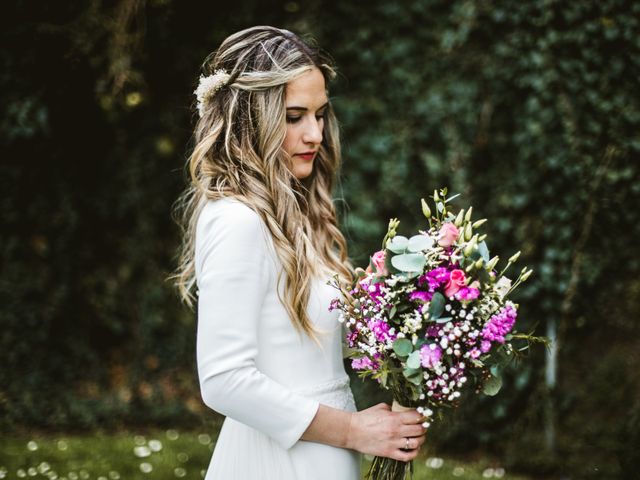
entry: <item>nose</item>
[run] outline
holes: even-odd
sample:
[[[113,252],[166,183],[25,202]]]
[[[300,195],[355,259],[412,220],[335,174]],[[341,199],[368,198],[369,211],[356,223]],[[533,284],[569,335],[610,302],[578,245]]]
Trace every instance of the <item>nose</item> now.
[[[314,116],[307,124],[303,134],[303,143],[318,144],[322,143],[323,136],[322,132],[323,126],[320,121]]]

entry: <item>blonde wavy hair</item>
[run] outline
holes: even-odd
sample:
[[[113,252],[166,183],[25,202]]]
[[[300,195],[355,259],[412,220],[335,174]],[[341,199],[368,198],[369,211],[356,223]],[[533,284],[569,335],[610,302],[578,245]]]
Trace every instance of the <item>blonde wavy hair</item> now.
[[[335,70],[327,56],[290,31],[267,26],[256,26],[236,33],[225,39],[217,50],[207,57],[203,66],[206,75],[223,68],[229,73],[229,80],[207,104],[195,127],[195,146],[187,161],[189,185],[173,206],[174,218],[182,229],[183,239],[179,257],[179,266],[171,277],[182,300],[192,309],[194,304],[195,269],[194,265],[195,229],[200,210],[208,200],[231,196],[241,201],[254,210],[264,221],[272,237],[276,253],[283,266],[278,278],[278,294],[295,327],[315,339],[315,331],[307,313],[312,275],[319,274],[320,262],[339,275],[341,282],[352,282],[354,269],[348,258],[346,240],[338,228],[332,192],[341,161],[338,124],[330,103],[326,110],[322,142],[315,159],[312,173],[301,181],[292,174],[292,160],[282,147],[286,133],[285,85],[315,66],[322,72],[326,83],[335,77]],[[286,274],[285,301],[280,296],[282,274]]]

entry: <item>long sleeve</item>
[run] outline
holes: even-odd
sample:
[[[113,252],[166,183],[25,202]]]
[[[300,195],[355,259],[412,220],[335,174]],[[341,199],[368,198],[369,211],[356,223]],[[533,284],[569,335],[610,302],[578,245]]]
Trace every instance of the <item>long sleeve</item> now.
[[[319,402],[295,393],[256,369],[255,359],[258,351],[257,333],[263,302],[268,290],[270,278],[266,227],[259,215],[241,202],[231,201],[218,205],[207,204],[200,215],[196,229],[195,269],[198,289],[197,364],[201,394],[205,404],[212,409],[265,433],[287,450],[297,442],[313,419],[319,406]]]

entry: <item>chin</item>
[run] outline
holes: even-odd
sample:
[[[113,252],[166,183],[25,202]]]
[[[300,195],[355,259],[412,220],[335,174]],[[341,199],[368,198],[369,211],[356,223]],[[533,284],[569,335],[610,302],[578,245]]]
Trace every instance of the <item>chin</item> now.
[[[300,180],[304,179],[308,177],[312,174],[313,170],[312,168],[304,168],[306,169],[301,169],[294,172],[295,177]]]

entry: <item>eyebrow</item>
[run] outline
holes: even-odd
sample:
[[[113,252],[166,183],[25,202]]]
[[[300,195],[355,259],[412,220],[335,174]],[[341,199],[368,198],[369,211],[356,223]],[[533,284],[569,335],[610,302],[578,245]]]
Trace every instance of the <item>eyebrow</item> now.
[[[309,108],[299,106],[293,106],[285,108],[288,112],[288,110],[292,110],[307,111],[308,109]],[[328,101],[321,106],[317,109],[319,110],[328,106],[329,102]]]

